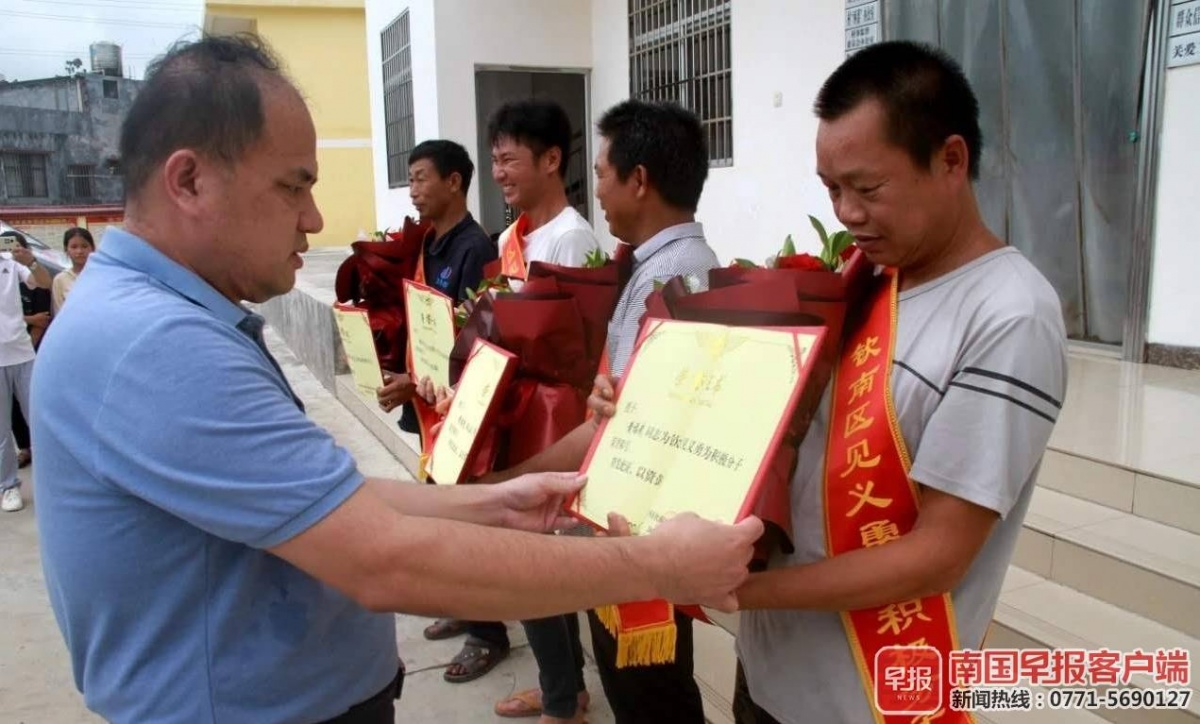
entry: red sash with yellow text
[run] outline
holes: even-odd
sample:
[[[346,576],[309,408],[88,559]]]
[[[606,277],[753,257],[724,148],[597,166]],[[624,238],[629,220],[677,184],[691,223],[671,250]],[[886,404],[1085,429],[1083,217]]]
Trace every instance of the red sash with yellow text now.
[[[525,234],[529,225],[529,218],[523,213],[500,235],[499,246],[501,266],[501,274],[506,277],[518,279],[524,281],[527,277],[527,265],[524,252],[526,245]]]
[[[921,494],[909,476],[911,460],[899,426],[891,391],[891,373],[896,331],[898,279],[894,270],[887,270],[877,282],[878,287],[870,294],[858,325],[848,333],[833,381],[834,386],[824,476],[824,501],[828,555],[837,556],[854,550],[888,544],[911,531],[916,522]],[[912,724],[934,720],[945,724],[973,722],[969,713],[950,710],[948,678],[943,670],[940,693],[941,709],[928,715],[883,715],[875,708],[875,654],[887,646],[928,646],[940,651],[943,663],[949,661],[949,653],[958,647],[957,626],[950,595],[946,593],[841,614],[852,651],[877,724]]]

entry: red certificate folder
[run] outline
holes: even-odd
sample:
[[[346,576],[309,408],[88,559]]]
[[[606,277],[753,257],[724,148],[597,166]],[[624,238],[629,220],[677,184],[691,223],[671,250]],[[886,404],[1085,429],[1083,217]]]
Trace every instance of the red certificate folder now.
[[[461,484],[469,478],[484,474],[491,469],[491,460],[478,460],[482,452],[494,453],[495,443],[496,423],[509,386],[516,371],[518,360],[516,355],[482,339],[477,339],[460,377],[458,392],[445,419],[432,432],[433,442],[430,448],[432,457],[429,469],[437,484]],[[438,441],[446,431],[446,426],[458,424],[455,405],[467,401],[466,397],[460,402],[459,395],[486,395],[485,411],[473,433],[465,432],[470,439],[462,468],[453,480],[437,480],[433,474],[438,468]],[[472,365],[479,357],[481,351],[486,348],[504,358],[504,364],[500,376],[491,389],[470,389],[474,378],[471,374]]]

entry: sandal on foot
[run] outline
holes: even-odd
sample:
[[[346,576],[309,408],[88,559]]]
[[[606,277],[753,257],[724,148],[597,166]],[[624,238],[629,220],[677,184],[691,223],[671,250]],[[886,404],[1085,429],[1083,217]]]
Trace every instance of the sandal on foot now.
[[[456,619],[439,619],[424,629],[423,634],[426,639],[433,641],[448,639],[461,635],[466,632],[468,626],[468,622]]]
[[[444,680],[450,683],[464,683],[478,679],[490,671],[508,656],[510,651],[509,647],[500,647],[473,637],[469,637],[460,652],[454,658],[443,676]],[[461,669],[463,673],[455,674],[450,671],[456,666]]]
[[[519,692],[495,704],[494,713],[498,716],[506,718],[520,718],[538,716],[542,713],[542,697],[540,689],[531,689]]]
[[[519,692],[495,704],[494,713],[498,716],[506,718],[518,718],[539,716],[543,713],[542,702],[542,694],[540,689],[531,689]],[[590,696],[586,690],[578,694],[578,704],[580,712],[586,712],[590,704]]]

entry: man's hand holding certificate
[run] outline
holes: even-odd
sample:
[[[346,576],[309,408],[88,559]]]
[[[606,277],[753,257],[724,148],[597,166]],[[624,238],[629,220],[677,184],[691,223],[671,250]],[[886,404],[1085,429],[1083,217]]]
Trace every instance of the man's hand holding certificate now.
[[[601,525],[612,510],[628,519],[633,533],[645,533],[678,513],[691,512],[707,519],[730,523],[749,515],[773,451],[781,443],[823,335],[821,328],[755,328],[656,320],[648,323],[622,384],[614,415],[603,423],[583,468],[590,482],[581,494],[578,513],[589,521]]]

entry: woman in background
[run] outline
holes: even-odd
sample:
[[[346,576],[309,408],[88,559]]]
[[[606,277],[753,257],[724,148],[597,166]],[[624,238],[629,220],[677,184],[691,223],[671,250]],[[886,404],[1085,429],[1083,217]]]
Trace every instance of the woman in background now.
[[[78,276],[82,271],[91,253],[95,251],[95,245],[93,237],[87,229],[76,227],[65,231],[63,245],[65,250],[72,263],[72,268],[64,270],[55,276],[52,289],[52,315],[57,315],[65,302],[66,298]]]
[[[31,287],[21,281],[19,288],[23,317],[33,348],[37,350],[51,320],[51,290],[38,287]],[[29,427],[23,410],[14,394],[11,406],[11,421],[13,434],[16,443],[18,468],[24,468],[30,465],[32,459]],[[28,242],[22,235],[10,233],[23,248],[29,249]]]

